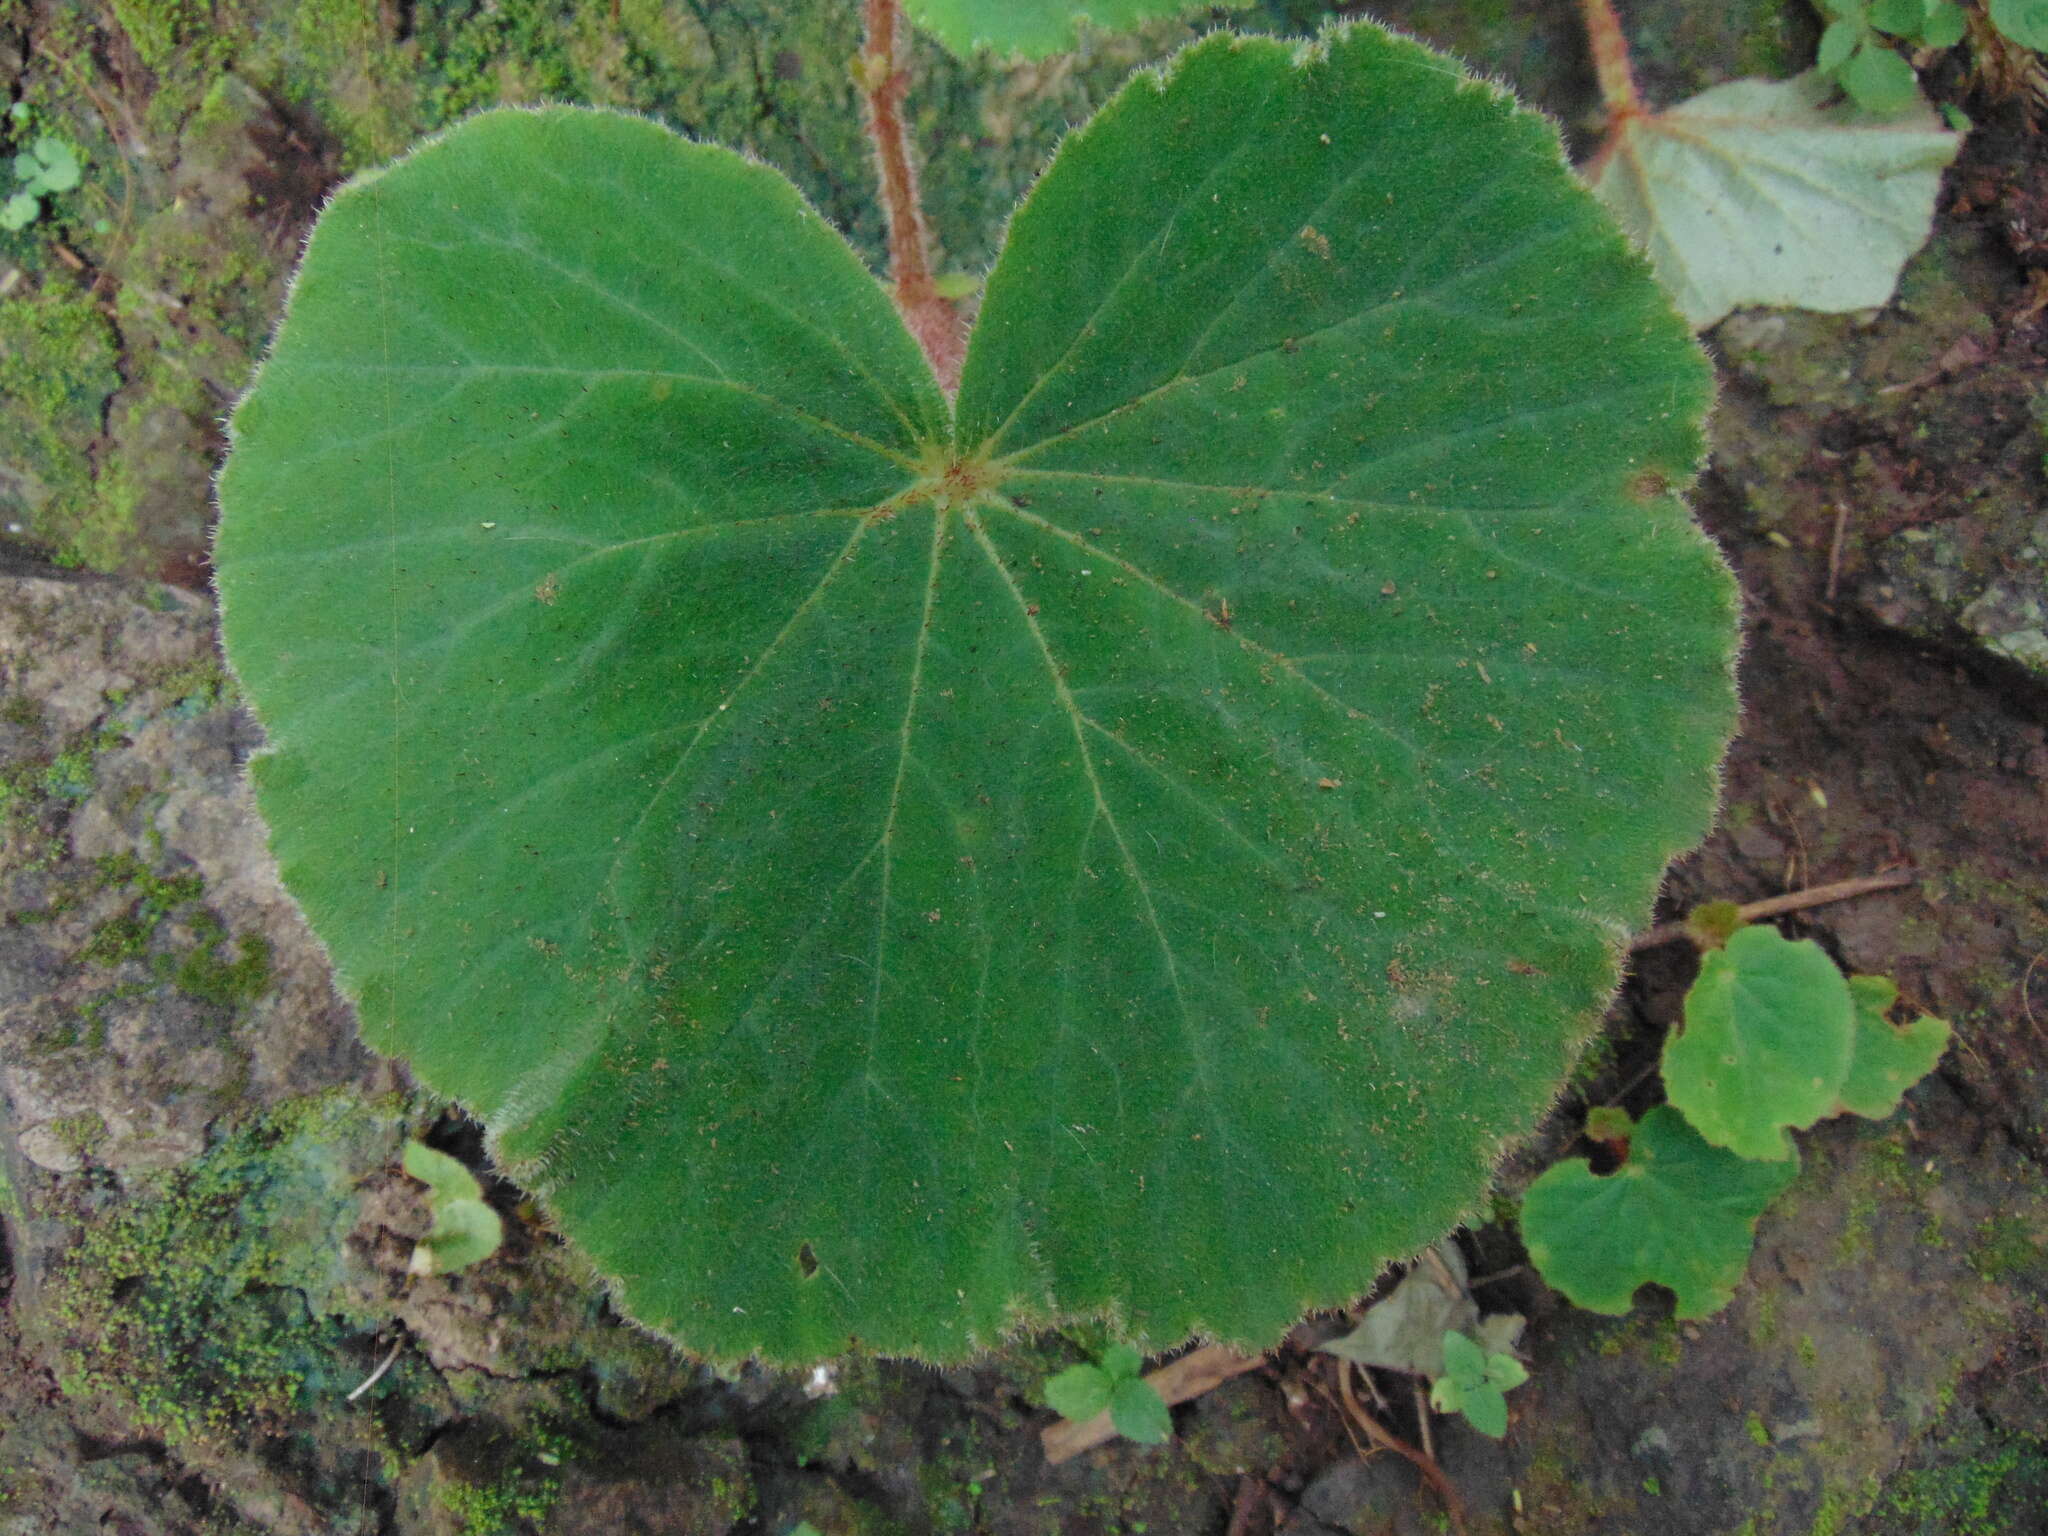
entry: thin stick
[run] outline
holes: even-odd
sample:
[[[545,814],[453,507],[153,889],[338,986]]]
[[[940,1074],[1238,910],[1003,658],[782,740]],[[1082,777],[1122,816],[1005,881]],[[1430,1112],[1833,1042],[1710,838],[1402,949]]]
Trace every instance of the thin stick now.
[[[2019,990],[2020,1000],[2023,1013],[2029,1025],[2038,1036],[2048,1040],[2048,1033],[2044,1033],[2041,1023],[2036,1018],[2032,1009],[2029,994],[2030,984],[2035,971],[2040,965],[2044,954],[2037,952],[2030,960],[2023,974]]]
[[[929,270],[926,225],[921,209],[902,105],[909,77],[896,66],[900,22],[899,0],[864,0],[866,35],[858,73],[866,107],[866,127],[874,148],[885,215],[896,302],[910,331],[923,349],[942,387],[950,394],[957,389],[965,347],[959,316],[953,304],[939,293]]]
[[[1746,922],[1889,890],[1911,886],[1917,879],[1917,872],[1910,870],[1898,870],[1836,882],[1741,905],[1737,914]],[[1631,951],[1640,951],[1691,936],[1686,923],[1681,921],[1657,926],[1637,936],[1628,946]]]
[[[1825,592],[1825,601],[1831,604],[1837,599],[1848,513],[1846,502],[1837,502],[1829,554]]]
[[[1375,1444],[1410,1461],[1443,1501],[1454,1531],[1463,1536],[1467,1531],[1462,1500],[1454,1486],[1435,1459],[1403,1441],[1364,1411],[1350,1385],[1349,1368],[1353,1363],[1338,1358],[1336,1362],[1337,1381],[1348,1415]]]
[[[1423,1454],[1434,1461],[1435,1455],[1432,1427],[1432,1411],[1427,1387],[1421,1379],[1417,1378],[1412,1383]]]
[[[347,1395],[345,1400],[349,1402],[356,1401],[382,1378],[396,1361],[405,1341],[405,1336],[402,1331],[383,1359],[366,1379]]]

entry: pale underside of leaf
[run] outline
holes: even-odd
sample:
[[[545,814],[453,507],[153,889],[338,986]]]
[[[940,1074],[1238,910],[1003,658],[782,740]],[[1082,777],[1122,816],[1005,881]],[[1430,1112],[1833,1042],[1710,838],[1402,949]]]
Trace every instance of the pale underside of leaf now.
[[[1663,112],[1625,120],[1616,131],[1616,141],[1592,171],[1593,189],[1644,248],[1681,311],[1702,330],[1741,305],[1777,305],[1844,312],[1887,303],[1904,262],[1927,240],[1942,169],[1954,158],[1961,136],[1943,129],[1924,101],[1902,116],[1879,119],[1824,105],[1835,88],[1814,72],[1786,81],[1741,80],[1721,85]]]
[[[970,350],[957,426],[877,284],[774,174],[629,120],[561,110],[485,117],[340,197],[316,233],[281,342],[236,421],[219,552],[229,649],[271,735],[256,778],[282,867],[361,1003],[365,1033],[488,1121],[496,1150],[615,1279],[633,1315],[708,1354],[809,1359],[849,1345],[955,1358],[1022,1319],[1095,1313],[1160,1346],[1199,1330],[1264,1345],[1310,1305],[1341,1301],[1472,1207],[1501,1144],[1534,1122],[1611,991],[1618,941],[1644,915],[1665,859],[1701,835],[1730,717],[1731,586],[1673,495],[1696,463],[1707,375],[1636,260],[1566,177],[1552,130],[1417,46],[1356,26],[1312,54],[1219,37],[1131,88],[1068,144],[1015,222]]]

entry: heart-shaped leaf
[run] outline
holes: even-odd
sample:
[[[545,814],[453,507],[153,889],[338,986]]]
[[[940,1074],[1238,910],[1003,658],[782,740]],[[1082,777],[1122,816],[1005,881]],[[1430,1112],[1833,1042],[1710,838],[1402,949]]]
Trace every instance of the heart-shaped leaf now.
[[[1084,20],[1101,30],[1125,30],[1152,19],[1184,13],[1216,4],[1243,6],[1250,0],[906,0],[906,9],[914,22],[937,37],[949,51],[963,58],[980,48],[1004,54],[1038,58],[1077,46],[1079,24]]]
[[[1014,220],[973,336],[955,416],[877,284],[776,173],[640,120],[564,109],[485,115],[338,194],[314,234],[275,352],[236,415],[217,556],[228,648],[271,738],[253,769],[282,869],[360,1003],[364,1034],[487,1121],[496,1153],[612,1277],[635,1316],[711,1355],[806,1360],[849,1346],[956,1358],[1024,1319],[1105,1314],[1133,1342],[1271,1344],[1307,1306],[1342,1301],[1474,1207],[1501,1146],[1539,1118],[1612,989],[1620,941],[1645,915],[1666,859],[1702,834],[1731,717],[1732,583],[1674,495],[1698,462],[1709,372],[1642,265],[1568,172],[1553,128],[1421,46],[1354,24],[1309,47],[1215,36],[1138,79],[1067,143]]]
[[[1583,1309],[1617,1315],[1630,1311],[1637,1288],[1646,1283],[1662,1284],[1675,1292],[1678,1319],[1705,1317],[1727,1304],[1748,1265],[1757,1218],[1798,1173],[1797,1154],[1775,1163],[1750,1160],[1708,1143],[1669,1105],[1653,1108],[1637,1126],[1627,1161],[1610,1176],[1595,1175],[1583,1159],[1567,1159],[1547,1169],[1527,1190],[1520,1215],[1525,1246],[1545,1281]]]
[[[1768,924],[1737,930],[1722,949],[1708,951],[1684,1005],[1684,1030],[1667,1040],[1662,1064],[1669,1099],[1708,1140],[1747,1158],[1776,1159],[1794,1155],[1787,1128],[1804,1128],[1833,1113],[1853,1055],[1855,1036],[1852,1004],[1846,982],[1830,958],[1811,940],[1790,941]]]

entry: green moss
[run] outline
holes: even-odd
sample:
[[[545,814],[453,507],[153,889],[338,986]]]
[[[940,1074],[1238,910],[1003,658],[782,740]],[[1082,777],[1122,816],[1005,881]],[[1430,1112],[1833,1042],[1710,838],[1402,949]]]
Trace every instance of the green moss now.
[[[2048,1259],[2048,1247],[2039,1236],[2025,1228],[2016,1217],[1988,1218],[1979,1225],[1966,1260],[1976,1275],[1988,1281],[1999,1281],[2014,1275],[2040,1269]]]
[[[45,1128],[66,1148],[81,1160],[89,1158],[105,1142],[108,1132],[105,1122],[97,1112],[86,1111],[49,1122]]]
[[[1744,1429],[1751,1441],[1760,1447],[1769,1447],[1772,1443],[1772,1437],[1768,1428],[1758,1412],[1751,1410],[1746,1415],[1744,1421]]]
[[[542,1529],[561,1491],[558,1479],[525,1480],[513,1473],[501,1481],[484,1486],[448,1480],[435,1486],[434,1500],[458,1519],[466,1536],[502,1536],[519,1528]]]
[[[174,987],[190,996],[232,1008],[254,1001],[267,989],[272,973],[270,944],[261,934],[243,934],[236,941],[235,959],[223,960],[219,951],[227,935],[217,922],[207,919],[200,926],[199,942],[175,962],[168,975]]]
[[[120,387],[113,333],[104,317],[91,301],[53,286],[39,293],[0,301],[0,458],[11,471],[0,494],[0,512],[6,521],[21,522],[27,535],[61,550],[70,549],[75,532],[90,520],[94,496],[91,454],[100,435],[106,401]]]
[[[2048,1442],[2034,1436],[1974,1436],[1987,1442],[1944,1464],[1899,1472],[1884,1484],[1871,1511],[1870,1529],[1888,1536],[2017,1536],[2039,1530],[2048,1510]]]
[[[79,954],[80,960],[103,965],[113,965],[144,954],[157,927],[176,910],[200,897],[203,883],[196,875],[168,877],[157,875],[132,854],[107,855],[98,862],[100,888],[133,887],[133,899],[125,910],[100,924]]]
[[[354,1221],[353,1173],[340,1165],[340,1147],[376,1110],[337,1095],[297,1101],[227,1138],[195,1164],[142,1180],[132,1203],[81,1223],[82,1237],[50,1275],[47,1315],[59,1328],[60,1385],[68,1395],[110,1399],[137,1429],[175,1446],[214,1442],[249,1443],[305,1406],[312,1395],[341,1389],[340,1322],[309,1312],[308,1302],[338,1290],[342,1240]]]

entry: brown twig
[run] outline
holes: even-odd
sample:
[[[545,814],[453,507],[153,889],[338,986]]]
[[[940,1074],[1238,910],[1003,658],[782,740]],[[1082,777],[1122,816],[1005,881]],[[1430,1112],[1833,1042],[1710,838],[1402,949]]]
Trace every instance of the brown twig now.
[[[1261,1479],[1247,1472],[1241,1476],[1235,1493],[1232,1510],[1225,1536],[1250,1536],[1254,1520],[1259,1510],[1264,1504],[1264,1485]]]
[[[1848,513],[1847,502],[1837,502],[1829,553],[1825,594],[1825,601],[1830,604],[1836,601],[1840,578]]]
[[[1896,870],[1832,883],[1740,905],[1737,913],[1745,923],[1785,913],[1909,886],[1918,878],[1914,870]],[[1628,946],[1631,951],[1640,951],[1691,936],[1687,923],[1680,921],[1659,925],[1637,936]]]
[[[962,326],[955,306],[938,291],[929,267],[927,229],[920,204],[902,105],[909,77],[897,67],[898,35],[901,25],[899,0],[864,0],[866,34],[857,71],[866,106],[866,127],[874,148],[883,206],[887,221],[891,271],[897,304],[906,324],[923,349],[942,387],[950,393],[957,389],[965,348]]]
[[[2031,1029],[2044,1040],[2048,1040],[2048,1033],[2044,1033],[2041,1023],[2035,1018],[2029,995],[2030,984],[2035,971],[2044,958],[2043,953],[2038,952],[2033,955],[2023,973],[2019,989],[2020,1000],[2023,1013]]]
[[[1467,1530],[1462,1500],[1453,1484],[1433,1457],[1402,1440],[1364,1411],[1351,1387],[1349,1372],[1353,1363],[1339,1358],[1336,1362],[1337,1381],[1348,1416],[1373,1443],[1410,1461],[1443,1501],[1454,1531],[1463,1536]]]

